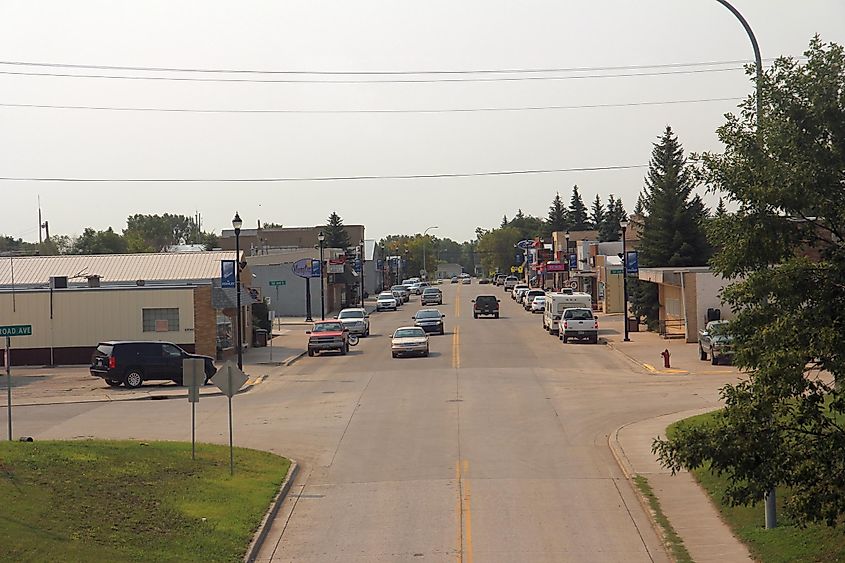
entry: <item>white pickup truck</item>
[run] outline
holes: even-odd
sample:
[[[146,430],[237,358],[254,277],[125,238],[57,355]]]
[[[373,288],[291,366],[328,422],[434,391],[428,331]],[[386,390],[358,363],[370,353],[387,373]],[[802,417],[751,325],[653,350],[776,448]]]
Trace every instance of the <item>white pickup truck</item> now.
[[[594,344],[598,343],[598,320],[593,314],[592,310],[587,308],[568,308],[563,311],[562,319],[559,322],[559,330],[560,338],[564,344],[571,339],[585,339]]]

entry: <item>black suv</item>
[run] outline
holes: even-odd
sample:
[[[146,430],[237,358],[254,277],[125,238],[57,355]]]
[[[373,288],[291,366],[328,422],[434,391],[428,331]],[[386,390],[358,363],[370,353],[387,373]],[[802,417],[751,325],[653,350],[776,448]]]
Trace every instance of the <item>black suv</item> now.
[[[499,299],[492,295],[478,295],[473,301],[473,317],[477,319],[481,315],[491,315],[495,318],[499,318]]]
[[[175,344],[158,341],[109,341],[99,343],[92,357],[90,371],[92,376],[103,378],[108,385],[115,387],[125,384],[128,388],[139,388],[145,380],[168,380],[182,386],[182,361],[189,358],[204,359],[206,382],[217,372],[212,358],[208,356],[190,354]]]

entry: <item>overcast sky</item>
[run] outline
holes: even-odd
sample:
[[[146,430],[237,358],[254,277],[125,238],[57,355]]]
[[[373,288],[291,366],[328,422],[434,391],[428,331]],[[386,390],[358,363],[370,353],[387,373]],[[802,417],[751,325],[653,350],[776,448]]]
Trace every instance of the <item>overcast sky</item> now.
[[[314,113],[200,113],[16,107],[0,106],[0,177],[218,179],[428,175],[646,165],[655,139],[670,123],[688,152],[720,149],[714,133],[737,100],[589,108],[423,113],[341,113],[337,110],[429,110],[633,104],[745,97],[753,86],[738,65],[600,69],[604,68],[751,60],[751,44],[737,19],[715,0],[463,1],[220,2],[216,1],[4,1],[0,6],[0,57],[1,61],[193,69],[330,72],[444,71],[590,68],[582,72],[375,75],[202,73],[0,65],[0,104],[225,110],[318,110]],[[518,209],[544,217],[556,190],[567,200],[576,183],[588,205],[596,194],[621,196],[630,211],[643,184],[644,168],[633,169],[428,179],[380,179],[246,183],[70,183],[3,180],[1,234],[37,241],[37,195],[52,234],[78,234],[86,227],[123,229],[130,213],[203,213],[205,230],[227,229],[236,209],[249,228],[259,219],[294,226],[322,224],[334,209],[349,223],[365,224],[368,239],[440,226],[435,235],[467,240],[478,226],[493,227]],[[845,3],[841,0],[733,0],[756,32],[764,59],[802,53],[815,32],[826,41],[845,42]],[[183,80],[116,79],[20,75],[12,72],[179,78]],[[401,80],[387,83],[337,83],[343,81]],[[651,76],[586,78],[635,73]],[[295,84],[278,80],[334,81]]]

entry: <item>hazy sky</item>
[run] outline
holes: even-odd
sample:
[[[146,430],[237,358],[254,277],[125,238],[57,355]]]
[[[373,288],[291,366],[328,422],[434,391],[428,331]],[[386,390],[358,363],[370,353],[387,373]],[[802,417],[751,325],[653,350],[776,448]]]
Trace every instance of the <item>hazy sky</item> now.
[[[425,113],[336,113],[340,110],[427,110],[601,105],[745,97],[753,87],[741,69],[737,65],[602,69],[596,68],[749,60],[753,55],[745,32],[730,12],[714,0],[464,1],[221,2],[217,1],[5,1],[0,4],[0,61],[81,65],[277,71],[342,72],[590,68],[581,72],[376,75],[201,73],[0,65],[0,104],[225,110],[313,110],[317,113],[203,113],[41,108],[0,106],[0,177],[21,177],[233,179],[419,175],[646,165],[655,139],[670,123],[688,152],[720,149],[714,131],[736,104],[735,100],[617,107]],[[557,189],[567,201],[575,183],[588,204],[597,194],[621,196],[630,211],[643,184],[644,169],[436,179],[373,179],[320,182],[78,183],[2,181],[2,234],[37,241],[37,195],[53,234],[77,234],[86,227],[123,229],[128,214],[202,212],[206,231],[227,228],[236,209],[250,228],[259,219],[293,226],[322,224],[333,209],[348,223],[366,224],[368,238],[440,227],[434,234],[464,240],[473,237],[475,226],[492,227],[518,209],[544,217]],[[764,59],[802,53],[815,32],[825,41],[845,42],[845,2],[839,0],[733,0],[756,32]],[[83,78],[11,74],[19,72],[230,80],[218,81]],[[586,78],[646,72],[652,76]],[[403,80],[389,83],[337,83],[343,81]],[[278,80],[334,81],[295,84]]]

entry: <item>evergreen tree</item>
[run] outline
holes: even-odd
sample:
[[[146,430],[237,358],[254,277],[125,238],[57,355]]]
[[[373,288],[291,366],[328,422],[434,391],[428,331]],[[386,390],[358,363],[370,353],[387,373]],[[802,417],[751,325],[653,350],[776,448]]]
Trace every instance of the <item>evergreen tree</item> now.
[[[577,184],[573,188],[573,192],[571,197],[569,209],[570,220],[570,224],[569,228],[576,231],[589,229],[588,216],[588,211],[579,192]]]
[[[346,249],[352,245],[349,235],[344,226],[341,218],[334,210],[329,217],[328,222],[324,228],[325,242],[325,247],[330,248],[335,248]]]
[[[668,125],[659,141],[654,146],[645,185],[643,201],[646,214],[639,245],[639,264],[645,267],[684,266],[698,266],[707,264],[711,252],[704,229],[706,210],[699,196],[691,196],[695,185],[683,153],[683,148],[671,129]],[[644,316],[652,328],[658,320],[657,286],[651,283],[635,281],[631,307],[636,317]]]
[[[722,217],[726,215],[727,211],[725,207],[724,202],[722,197],[720,197],[715,212],[715,217]]]
[[[517,212],[514,218],[514,220],[521,220],[525,218],[525,216],[523,212],[520,207]]]
[[[640,216],[644,215],[645,211],[645,202],[642,191],[641,191],[637,199],[633,213]]]
[[[600,197],[597,193],[592,205],[589,220],[592,228],[597,230],[601,229],[605,221],[606,215],[607,213],[601,201]],[[612,211],[612,206],[607,211]]]
[[[621,229],[620,222],[628,218],[621,199],[616,199],[613,194],[609,194],[607,205],[607,210],[605,214],[605,220],[599,230],[599,240],[603,242],[618,241],[621,239]]]
[[[506,214],[504,215],[503,216],[502,221],[500,227],[501,228],[503,228],[507,226],[509,222]]]
[[[549,233],[557,231],[565,231],[567,228],[567,212],[558,192],[553,200],[549,210],[547,221],[547,230]]]

